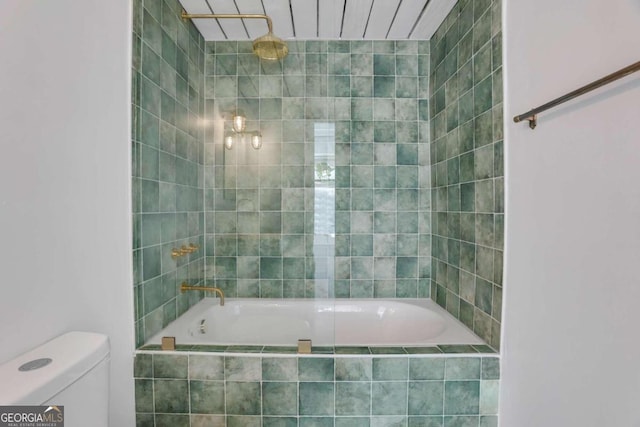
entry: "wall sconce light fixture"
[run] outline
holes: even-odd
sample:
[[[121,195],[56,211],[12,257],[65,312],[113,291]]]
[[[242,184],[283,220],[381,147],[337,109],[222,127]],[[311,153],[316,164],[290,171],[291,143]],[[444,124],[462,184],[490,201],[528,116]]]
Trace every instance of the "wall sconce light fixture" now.
[[[225,148],[231,150],[238,139],[244,141],[247,136],[250,138],[250,143],[253,148],[257,150],[262,147],[262,134],[258,131],[246,131],[246,117],[238,112],[234,112],[232,119],[232,128],[233,132],[227,133],[224,138],[224,144]]]

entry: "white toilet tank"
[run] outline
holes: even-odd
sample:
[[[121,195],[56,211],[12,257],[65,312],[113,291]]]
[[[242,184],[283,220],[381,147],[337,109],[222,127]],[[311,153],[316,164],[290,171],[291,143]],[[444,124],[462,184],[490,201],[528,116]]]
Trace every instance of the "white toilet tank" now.
[[[109,366],[110,350],[108,337],[101,334],[85,332],[68,332],[45,343],[34,349],[0,365],[0,406],[9,405],[47,405],[64,406],[64,427],[108,427]]]

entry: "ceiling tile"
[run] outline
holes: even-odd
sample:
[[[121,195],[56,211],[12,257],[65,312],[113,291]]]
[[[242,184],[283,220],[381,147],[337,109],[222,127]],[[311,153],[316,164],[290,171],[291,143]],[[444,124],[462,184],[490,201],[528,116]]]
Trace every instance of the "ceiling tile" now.
[[[320,0],[318,6],[319,10],[318,17],[318,28],[319,38],[324,39],[339,39],[342,23],[345,0]]]
[[[365,38],[370,39],[385,39],[397,11],[400,0],[376,0],[373,5],[366,31]]]
[[[220,27],[215,19],[193,19],[193,22],[196,27],[205,40],[225,40],[225,38]]]
[[[291,0],[291,9],[293,14],[296,38],[303,39],[308,39],[317,38],[318,34],[317,32],[318,22],[317,9],[318,5],[317,0]]]
[[[394,21],[388,35],[388,38],[395,40],[407,39],[418,18],[419,18],[425,6],[429,0],[402,0]]]
[[[272,18],[273,24],[273,30],[276,35],[281,38],[291,38],[294,36],[290,9],[288,0],[267,0],[263,2],[266,14]]]
[[[268,29],[266,21],[263,19],[242,19],[251,39],[257,38],[267,33]],[[243,14],[265,14],[261,0],[235,0],[240,13]]]
[[[191,14],[210,14],[211,10],[205,0],[179,0],[184,10]]]
[[[453,8],[457,2],[457,0],[443,0],[435,1],[431,0],[429,3],[423,15],[415,27],[414,32],[410,35],[411,39],[420,39],[418,40],[430,39],[435,32]]]
[[[371,40],[429,39],[457,0],[179,0],[185,10],[191,14],[266,14],[273,20],[273,33],[284,39],[360,40],[364,39]],[[197,19],[193,22],[206,40],[247,40],[257,38],[267,33],[267,26],[265,21],[258,19]]]
[[[248,35],[241,19],[218,19],[219,23],[228,39],[233,40],[247,40]],[[214,14],[238,14],[239,12],[233,0],[209,0],[208,2]]]
[[[364,35],[369,16],[373,2],[373,0],[347,0],[346,2],[345,15],[343,24],[341,37],[344,39],[362,39]]]

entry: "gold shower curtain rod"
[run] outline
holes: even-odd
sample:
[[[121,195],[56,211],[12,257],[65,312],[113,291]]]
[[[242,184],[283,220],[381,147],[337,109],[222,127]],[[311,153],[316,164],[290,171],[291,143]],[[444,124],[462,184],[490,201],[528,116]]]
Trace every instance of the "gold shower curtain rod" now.
[[[637,62],[617,71],[591,83],[566,94],[527,112],[516,116],[513,119],[515,123],[525,120],[529,120],[529,126],[531,129],[535,129],[537,122],[537,114],[542,112],[582,95],[587,93],[607,84],[627,76],[628,75],[640,70],[640,61]]]

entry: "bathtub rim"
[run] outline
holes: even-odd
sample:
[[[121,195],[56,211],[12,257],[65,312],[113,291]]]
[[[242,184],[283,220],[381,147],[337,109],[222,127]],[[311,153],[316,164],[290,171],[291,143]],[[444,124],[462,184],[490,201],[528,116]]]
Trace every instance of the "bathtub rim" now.
[[[428,356],[432,354],[437,357],[446,354],[467,354],[471,356],[481,354],[498,354],[493,348],[459,320],[433,300],[429,298],[318,298],[314,299],[300,298],[227,298],[227,304],[237,302],[243,303],[250,302],[262,303],[277,302],[293,303],[298,302],[325,304],[331,304],[335,302],[389,302],[413,305],[433,311],[444,318],[449,329],[449,322],[453,322],[455,326],[462,328],[464,332],[469,334],[479,342],[447,343],[409,344],[341,345],[325,346],[318,346],[322,348],[371,348],[439,348],[439,346],[456,347],[454,346],[483,347],[482,351],[459,352],[411,353],[403,353],[391,352],[387,356],[409,356],[417,355]],[[219,298],[205,297],[135,350],[138,351],[157,351],[153,347],[159,344],[162,336],[173,336],[162,334],[180,319],[185,320],[183,316],[192,312],[188,317],[198,318],[204,310],[205,311],[219,304]],[[215,353],[245,355],[253,354],[260,355],[273,355],[278,353],[266,351],[258,351],[254,349],[269,347],[292,348],[296,345],[258,345],[246,344],[245,346],[254,348],[250,351],[212,350],[194,350],[178,349],[175,354],[183,354],[188,351],[199,353]],[[356,356],[386,356],[387,354],[376,352],[350,354],[337,352],[326,352],[312,353],[311,357]],[[243,346],[238,344],[192,343],[181,343],[177,339],[176,346],[181,347],[232,347]],[[282,352],[283,356],[297,355],[296,353]]]

